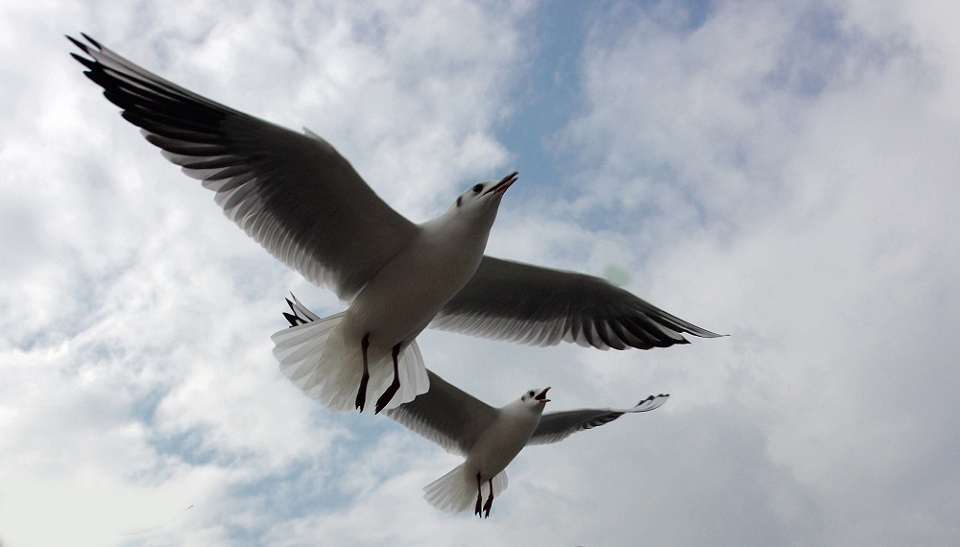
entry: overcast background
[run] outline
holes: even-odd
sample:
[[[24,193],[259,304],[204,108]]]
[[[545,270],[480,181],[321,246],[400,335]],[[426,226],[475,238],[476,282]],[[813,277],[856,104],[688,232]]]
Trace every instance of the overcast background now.
[[[960,183],[960,4],[950,1],[472,2],[193,2],[1,0],[0,22],[0,542],[5,547],[40,545],[960,545]],[[523,452],[509,468],[510,485],[487,520],[438,512],[423,501],[421,488],[460,462],[431,443],[372,413],[333,415],[305,397],[279,373],[268,336],[283,326],[284,296],[291,290],[321,315],[343,309],[331,292],[310,285],[267,254],[224,217],[207,190],[165,161],[84,76],[64,35],[83,32],[151,70],[215,100],[294,129],[309,127],[337,147],[386,201],[417,222],[438,214],[469,184],[520,170],[520,181],[505,196],[487,253],[605,276],[672,313],[729,337],[664,350],[604,352],[577,347],[535,348],[428,330],[419,341],[428,367],[494,406],[531,387],[552,385],[550,409],[631,405],[651,393],[672,393],[666,407]]]

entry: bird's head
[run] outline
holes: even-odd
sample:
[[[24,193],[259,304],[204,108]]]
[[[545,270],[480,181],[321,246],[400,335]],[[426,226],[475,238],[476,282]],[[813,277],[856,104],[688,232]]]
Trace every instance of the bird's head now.
[[[479,182],[470,187],[457,198],[452,208],[458,214],[481,215],[479,216],[495,215],[504,192],[518,179],[518,172],[513,172],[499,181],[489,181]]]
[[[551,400],[546,398],[547,391],[552,388],[548,387],[541,390],[537,389],[530,389],[521,396],[520,400],[523,405],[532,408],[539,408],[541,409]]]

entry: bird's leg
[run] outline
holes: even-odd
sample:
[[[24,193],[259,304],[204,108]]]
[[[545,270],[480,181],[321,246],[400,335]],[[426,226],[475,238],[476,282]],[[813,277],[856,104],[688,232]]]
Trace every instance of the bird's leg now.
[[[369,344],[369,333],[364,335],[361,341],[361,345],[363,366],[363,370],[360,384],[355,403],[360,412],[363,412],[366,396],[367,386],[369,378],[367,349],[368,351]]]
[[[478,493],[477,499],[475,507],[475,514],[479,516],[481,515],[482,494],[481,481],[481,476],[479,471],[476,476],[477,483]]]
[[[492,484],[492,477],[488,482],[490,490],[488,499],[487,500],[483,507],[484,513],[484,518],[489,517],[490,512],[494,498],[494,492]]]
[[[378,399],[375,412],[377,415],[384,409],[399,389],[400,385],[398,369],[398,356],[400,351],[401,343],[399,343],[392,348],[393,372],[393,380],[391,384]]]

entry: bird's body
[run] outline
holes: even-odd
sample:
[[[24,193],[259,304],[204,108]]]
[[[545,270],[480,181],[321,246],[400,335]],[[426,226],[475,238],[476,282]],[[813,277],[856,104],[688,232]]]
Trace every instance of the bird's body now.
[[[466,453],[464,462],[439,479],[424,488],[427,501],[442,510],[450,512],[464,512],[473,503],[475,514],[489,516],[494,498],[507,487],[506,467],[528,443],[539,423],[546,401],[546,390],[528,390],[522,397],[492,411],[488,424],[477,437],[475,442]],[[402,415],[402,404],[398,410],[388,411],[388,416],[396,419]],[[439,377],[432,375],[436,383],[436,389],[443,389]],[[485,494],[487,502],[482,504]]]
[[[309,394],[330,409],[339,411],[367,407],[371,394],[386,393],[377,402],[377,412],[408,401],[427,389],[428,384],[415,339],[428,325],[446,302],[470,280],[480,262],[502,193],[516,180],[514,173],[496,184],[490,181],[474,185],[443,214],[418,226],[416,235],[407,246],[370,279],[344,312],[329,319],[336,322],[321,347],[321,338],[313,336],[306,339],[313,350],[296,359],[286,359],[289,347],[300,348],[302,337],[285,330],[274,335],[277,355],[285,373]],[[303,326],[302,330],[322,330],[330,326],[321,324]],[[370,377],[363,380],[364,360]],[[391,365],[397,361],[396,371],[391,375]],[[356,385],[361,385],[361,395],[356,392]]]
[[[585,430],[611,421],[626,413],[646,412],[659,407],[667,400],[668,395],[650,396],[631,409],[589,409],[543,414],[546,390],[529,390],[520,398],[500,408],[492,408],[452,385],[428,370],[430,389],[412,401],[386,412],[388,417],[441,445],[449,451],[466,456],[464,462],[440,478],[424,487],[424,497],[430,504],[443,511],[455,513],[466,511],[473,507],[476,515],[489,516],[492,500],[506,489],[508,483],[505,469],[527,445],[557,442],[577,431]],[[481,508],[480,501],[485,495],[488,501]]]
[[[489,217],[490,222],[472,221],[459,214],[455,205],[441,216],[420,225],[417,235],[408,246],[375,275],[351,303],[343,322],[344,333],[351,339],[358,339],[369,332],[371,348],[378,347],[388,352],[397,343],[409,343],[426,328],[447,301],[467,283],[476,271],[482,257],[496,210]]]
[[[503,193],[516,179],[516,172],[496,183],[478,183],[462,194],[445,214],[417,226],[386,205],[332,145],[308,130],[300,134],[205,98],[148,71],[83,35],[88,43],[67,37],[88,57],[72,54],[86,69],[86,76],[104,89],[104,93],[164,156],[213,192],[226,215],[269,252],[319,286],[330,287],[349,307],[325,319],[274,334],[275,353],[285,374],[306,393],[334,410],[363,409],[370,394],[380,393],[376,409],[392,408],[426,391],[429,381],[414,338],[428,325],[475,335],[549,346],[565,341],[605,349],[665,347],[688,343],[681,333],[714,338],[715,334],[676,317],[599,278],[493,258],[482,254]]]
[[[486,430],[480,435],[475,444],[467,454],[464,464],[470,476],[479,474],[484,481],[491,479],[506,468],[528,442],[539,423],[544,406],[539,404],[532,407],[525,404],[525,399],[517,399],[498,409],[496,418]],[[525,394],[532,398],[534,389]]]

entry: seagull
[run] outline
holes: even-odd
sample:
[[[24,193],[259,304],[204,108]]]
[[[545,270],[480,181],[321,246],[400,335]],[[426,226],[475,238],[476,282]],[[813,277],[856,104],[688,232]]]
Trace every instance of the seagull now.
[[[599,278],[494,258],[483,254],[503,194],[517,179],[517,173],[469,186],[439,217],[414,225],[379,198],[344,157],[325,140],[306,128],[301,134],[222,105],[159,77],[82,34],[86,42],[67,36],[82,54],[70,54],[86,68],[85,75],[103,89],[104,96],[169,160],[213,192],[225,214],[270,253],[318,286],[331,288],[349,307],[325,319],[278,332],[272,336],[281,370],[308,395],[333,411],[362,410],[376,398],[376,412],[408,402],[429,388],[429,379],[415,339],[428,326],[484,337],[537,345],[555,345],[565,341],[602,349],[649,348],[688,343],[682,333],[707,338],[720,336],[676,317]]]
[[[517,399],[500,408],[494,408],[447,382],[428,368],[429,390],[412,401],[384,411],[385,415],[411,430],[436,443],[451,453],[464,456],[466,461],[424,488],[424,498],[437,509],[453,513],[468,511],[473,502],[474,513],[482,518],[488,517],[494,500],[507,486],[506,467],[525,446],[558,442],[575,433],[608,423],[625,414],[647,412],[660,407],[667,401],[669,394],[651,395],[630,409],[583,409],[543,414],[548,388],[529,389]],[[319,321],[318,317],[294,298],[287,300],[292,313],[283,313],[292,328]],[[484,491],[488,499],[483,503]]]
[[[640,413],[656,409],[666,402],[668,394],[651,395],[630,409],[583,409],[543,414],[549,388],[528,390],[519,398],[500,408],[492,407],[450,384],[428,369],[429,390],[412,401],[385,412],[388,417],[455,454],[465,456],[465,461],[440,478],[424,487],[424,498],[433,506],[443,511],[455,513],[467,511],[476,491],[475,514],[480,515],[485,482],[487,499],[482,506],[483,516],[488,518],[493,501],[507,486],[506,467],[525,446],[557,442],[575,433],[608,423],[627,413]]]

